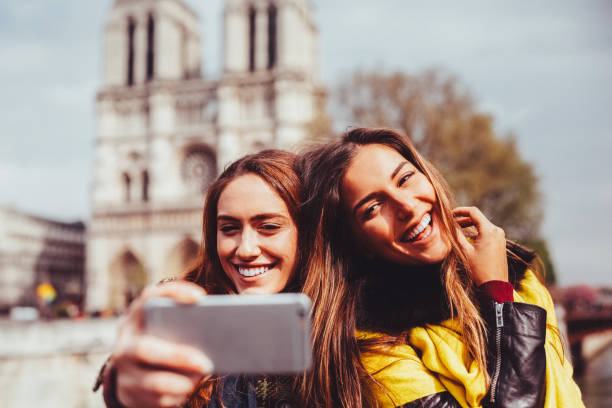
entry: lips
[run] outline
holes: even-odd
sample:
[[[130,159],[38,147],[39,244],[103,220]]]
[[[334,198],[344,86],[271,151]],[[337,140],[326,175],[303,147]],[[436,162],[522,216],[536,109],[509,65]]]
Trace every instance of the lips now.
[[[402,235],[401,240],[403,242],[411,242],[417,240],[417,238],[422,239],[427,238],[431,232],[431,229],[426,231],[427,227],[431,224],[432,217],[431,217],[430,213],[426,213],[421,219],[419,223],[414,227],[408,230]],[[424,231],[423,236],[419,237]]]
[[[239,274],[244,277],[252,277],[264,274],[274,266],[274,264],[270,264],[266,265],[234,265]]]

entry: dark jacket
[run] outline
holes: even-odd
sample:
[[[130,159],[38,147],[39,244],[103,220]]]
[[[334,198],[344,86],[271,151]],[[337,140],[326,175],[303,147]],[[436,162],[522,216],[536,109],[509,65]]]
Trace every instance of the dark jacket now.
[[[221,396],[224,408],[294,408],[298,406],[292,399],[293,395],[291,386],[292,382],[291,378],[287,376],[265,376],[250,377],[234,375],[221,378],[220,385],[220,392],[214,394]],[[214,398],[207,406],[207,408],[222,408],[221,404]]]

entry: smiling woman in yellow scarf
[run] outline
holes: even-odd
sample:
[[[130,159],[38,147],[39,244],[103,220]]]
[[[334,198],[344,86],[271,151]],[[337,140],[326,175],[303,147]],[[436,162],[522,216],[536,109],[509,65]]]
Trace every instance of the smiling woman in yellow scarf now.
[[[303,214],[308,220],[319,220],[307,234],[306,241],[311,243],[309,274],[316,274],[318,268],[328,268],[332,275],[345,280],[347,286],[337,296],[343,310],[327,307],[336,324],[357,332],[352,344],[344,338],[335,343],[359,369],[363,404],[368,407],[511,407],[532,408],[565,406],[581,407],[580,392],[571,377],[572,368],[563,355],[551,299],[532,271],[538,259],[532,251],[506,240],[504,231],[490,222],[476,207],[453,207],[451,195],[438,171],[417,152],[408,139],[390,129],[351,129],[340,139],[312,149],[302,156],[306,196]],[[347,377],[342,379],[354,388],[353,378]]]

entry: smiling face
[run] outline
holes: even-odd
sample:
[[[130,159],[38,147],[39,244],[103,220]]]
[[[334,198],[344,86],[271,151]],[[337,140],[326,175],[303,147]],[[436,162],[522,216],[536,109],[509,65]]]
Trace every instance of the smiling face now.
[[[293,272],[296,260],[298,235],[296,226],[283,199],[261,178],[254,174],[246,174],[236,178],[227,185],[219,197],[217,208],[217,251],[222,268],[235,285],[239,293],[261,294],[278,293],[286,286]]]
[[[450,245],[441,232],[439,219],[434,209],[437,205],[435,190],[425,175],[393,148],[379,144],[368,144],[359,147],[344,176],[342,188],[342,196],[349,212],[351,227],[366,250],[381,258],[403,265],[423,265],[441,262],[449,253]]]

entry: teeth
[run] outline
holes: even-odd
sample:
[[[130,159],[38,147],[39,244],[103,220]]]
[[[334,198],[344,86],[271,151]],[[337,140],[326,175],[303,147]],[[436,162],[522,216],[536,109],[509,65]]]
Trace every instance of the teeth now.
[[[270,269],[270,266],[252,267],[251,268],[247,267],[243,267],[239,266],[240,267],[237,267],[238,272],[243,276],[248,277],[250,277],[262,274],[266,272]]]
[[[424,239],[428,237],[431,233],[431,229],[429,230],[425,233],[421,239]]]
[[[406,238],[408,241],[412,240],[418,236],[429,224],[431,220],[431,217],[429,213],[426,213],[423,217],[421,221],[410,233]],[[424,237],[422,238],[425,238],[429,235],[429,233]]]

